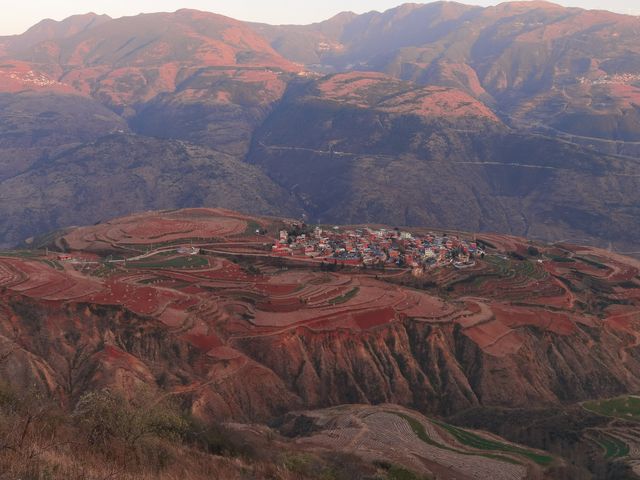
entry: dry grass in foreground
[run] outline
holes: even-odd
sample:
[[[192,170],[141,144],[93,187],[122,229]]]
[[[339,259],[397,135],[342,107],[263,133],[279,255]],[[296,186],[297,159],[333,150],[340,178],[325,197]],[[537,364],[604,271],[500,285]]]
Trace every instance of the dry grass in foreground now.
[[[276,435],[258,438],[220,425],[205,425],[181,412],[177,405],[155,398],[150,391],[137,391],[129,398],[108,390],[96,391],[83,395],[73,409],[65,409],[49,399],[17,391],[7,384],[0,384],[0,480],[205,480],[217,479],[330,480],[422,480],[422,478],[400,467],[383,463],[371,464],[355,456],[336,453],[308,452],[297,449]]]

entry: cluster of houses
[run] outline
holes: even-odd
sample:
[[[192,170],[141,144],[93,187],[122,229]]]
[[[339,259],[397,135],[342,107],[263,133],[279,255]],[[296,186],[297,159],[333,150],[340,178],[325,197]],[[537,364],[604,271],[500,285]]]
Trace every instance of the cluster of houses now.
[[[374,229],[365,227],[352,229],[345,229],[334,227],[326,230],[320,227],[311,228],[294,225],[292,229],[279,231],[279,240],[272,246],[272,253],[281,256],[306,257],[337,264],[373,266],[390,266],[422,269],[451,263],[458,268],[467,268],[475,264],[474,258],[485,255],[484,249],[475,242],[462,239],[458,235],[432,234],[419,235],[396,229]]]
[[[634,83],[640,81],[640,75],[631,73],[621,73],[623,74],[606,75],[593,79],[585,77],[579,77],[577,81],[581,84],[595,85],[612,84],[622,84],[626,85]]]
[[[44,87],[54,85],[61,85],[61,83],[53,80],[41,73],[35,72],[33,70],[29,70],[29,71],[25,73],[15,72],[10,72],[8,76],[13,80],[17,80],[24,83],[30,83],[40,87]]]

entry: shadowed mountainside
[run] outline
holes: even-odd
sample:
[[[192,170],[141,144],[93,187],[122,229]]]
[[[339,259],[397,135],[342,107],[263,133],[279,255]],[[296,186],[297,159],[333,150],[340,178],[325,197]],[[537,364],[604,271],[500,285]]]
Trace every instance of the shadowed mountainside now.
[[[640,174],[637,161],[595,153],[568,143],[540,136],[522,135],[508,129],[481,103],[461,91],[447,87],[421,87],[378,74],[348,73],[299,84],[292,88],[256,135],[249,159],[264,169],[274,181],[295,193],[311,217],[322,222],[352,223],[380,221],[397,225],[425,224],[445,228],[472,228],[478,231],[503,231],[538,238],[573,238],[585,243],[611,241],[617,246],[631,248],[639,234]]]
[[[232,158],[238,174],[227,178],[256,180],[246,191],[259,192],[279,190],[279,194],[238,199],[246,190],[239,188],[222,206],[285,214],[302,211],[315,220],[337,222],[379,221],[510,233],[551,240],[568,239],[637,252],[638,224],[638,131],[638,18],[610,13],[570,9],[543,2],[509,3],[487,8],[440,2],[426,5],[408,4],[382,13],[344,14],[314,25],[276,27],[244,23],[223,16],[191,10],[112,19],[88,14],[60,22],[44,21],[22,35],[0,38],[0,126],[0,164],[4,167],[0,195],[6,200],[20,192],[20,202],[8,201],[5,217],[16,223],[0,239],[5,244],[69,224],[91,222],[124,210],[98,195],[79,195],[85,202],[77,215],[57,207],[72,198],[62,192],[78,192],[78,181],[64,171],[65,162],[55,160],[82,146],[83,155],[97,157],[83,186],[101,184],[95,191],[120,192],[112,168],[131,177],[139,174],[128,159],[143,158],[177,140]],[[130,209],[213,205],[223,197],[205,193],[200,182],[187,203],[182,195],[169,195],[169,203],[146,180],[123,182],[136,191],[123,197],[131,201]],[[91,149],[111,134],[136,135],[122,158]],[[162,167],[180,186],[193,180],[174,156],[160,155]],[[55,179],[52,189],[42,195],[33,192]],[[212,176],[219,164],[208,165]]]
[[[407,4],[381,13],[373,12],[362,15],[340,15],[325,22],[308,26],[256,26],[257,31],[270,38],[272,45],[287,57],[326,71],[357,70],[374,70],[423,84],[434,84],[461,88],[496,109],[515,126],[568,136],[579,142],[579,137],[597,137],[590,142],[610,153],[638,154],[637,142],[640,138],[640,122],[636,107],[640,93],[640,52],[638,45],[640,18],[606,12],[561,7],[550,2],[507,2],[488,8],[471,7],[453,2],[437,2],[429,4]]]
[[[15,243],[46,226],[50,229],[86,222],[95,222],[115,213],[122,214],[159,208],[191,207],[205,205],[214,205],[269,214],[285,211],[296,212],[295,204],[284,190],[272,182],[257,168],[239,161],[233,157],[207,148],[173,140],[162,140],[117,133],[89,143],[68,148],[49,155],[33,165],[26,171],[2,180],[0,184],[0,200],[3,206],[3,214],[0,227],[5,233],[5,239]]]

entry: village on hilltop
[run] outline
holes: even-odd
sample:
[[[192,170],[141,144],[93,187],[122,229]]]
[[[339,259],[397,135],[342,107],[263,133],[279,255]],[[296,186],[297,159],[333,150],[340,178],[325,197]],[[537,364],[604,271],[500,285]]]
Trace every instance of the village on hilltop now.
[[[456,235],[438,234],[430,233],[422,235],[394,229],[362,227],[349,229],[335,226],[330,228],[310,227],[304,224],[292,223],[288,229],[282,229],[279,233],[279,238],[271,248],[272,253],[281,256],[301,257],[319,260],[335,265],[369,266],[382,268],[386,265],[414,269],[414,273],[418,274],[429,268],[453,263],[456,268],[466,268],[475,265],[475,257],[484,257],[486,251],[476,242],[463,239]]]
[[[303,220],[279,220],[270,224],[240,221],[232,226],[231,236],[220,242],[217,229],[210,230],[209,222],[196,233],[180,239],[174,238],[170,241],[147,244],[141,241],[133,242],[131,235],[123,234],[126,243],[119,245],[111,237],[105,238],[105,242],[113,247],[121,248],[128,253],[135,252],[135,256],[111,255],[106,259],[90,258],[72,248],[57,254],[57,261],[86,265],[103,262],[108,264],[147,261],[152,257],[169,255],[175,253],[182,257],[216,254],[262,257],[274,257],[308,264],[331,271],[338,267],[350,267],[378,269],[410,270],[418,277],[434,267],[452,266],[460,270],[476,266],[476,259],[485,258],[487,244],[471,235],[465,237],[456,233],[436,233],[419,229],[408,231],[404,229],[370,225],[344,226],[309,225]],[[156,234],[168,225],[163,223],[156,226],[153,219],[149,221],[149,236],[156,240],[160,237]],[[107,233],[122,232],[121,228],[116,229],[106,225]],[[81,232],[79,241],[85,241]]]

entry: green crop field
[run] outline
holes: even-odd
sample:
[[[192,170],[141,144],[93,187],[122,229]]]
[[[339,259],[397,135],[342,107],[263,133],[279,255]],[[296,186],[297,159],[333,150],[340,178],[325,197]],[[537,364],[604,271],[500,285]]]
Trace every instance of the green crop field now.
[[[598,269],[604,270],[609,268],[605,265],[597,261],[587,257],[580,257],[576,256],[575,259],[581,261]]]
[[[414,433],[425,443],[443,448],[444,446],[436,442],[429,437],[423,425],[413,417],[404,414],[398,413],[393,413],[407,421]]]
[[[65,270],[59,262],[46,259],[43,259],[42,262],[46,264],[52,268],[58,270]]]
[[[515,446],[491,440],[445,423],[432,420],[432,422],[449,432],[461,443],[470,447],[488,451],[495,451],[501,453],[514,454],[525,457],[542,466],[547,466],[552,463],[553,457],[541,454]],[[521,463],[512,458],[504,455],[478,452],[478,454],[457,449],[438,443],[429,437],[423,425],[419,421],[412,417],[401,413],[392,412],[407,421],[416,436],[426,443],[433,446],[465,455],[478,455],[510,463],[519,464]]]
[[[640,421],[640,397],[632,396],[624,396],[610,399],[584,402],[583,407],[588,411],[605,416],[618,418],[627,420]]]
[[[243,234],[245,236],[255,235],[255,234],[257,230],[261,230],[263,228],[260,224],[255,221],[252,220],[247,222],[247,225]]]
[[[335,305],[339,304],[344,303],[355,297],[359,291],[359,287],[355,287],[343,295],[334,298],[330,300],[329,300],[328,304]]]
[[[551,456],[541,454],[512,445],[489,439],[460,428],[440,422],[434,422],[448,432],[461,443],[467,446],[483,450],[494,451],[509,453],[513,453],[527,458],[542,466],[547,466],[554,460]]]
[[[624,457],[628,455],[630,450],[628,445],[619,439],[609,435],[601,434],[593,440],[600,445],[603,449],[605,453],[605,458],[612,459]]]
[[[572,258],[563,256],[553,255],[549,255],[549,258],[553,261],[560,263],[575,263],[575,260]]]
[[[24,250],[8,250],[4,251],[0,251],[0,256],[10,257],[25,258],[35,258],[41,255],[41,252],[36,251]]]

